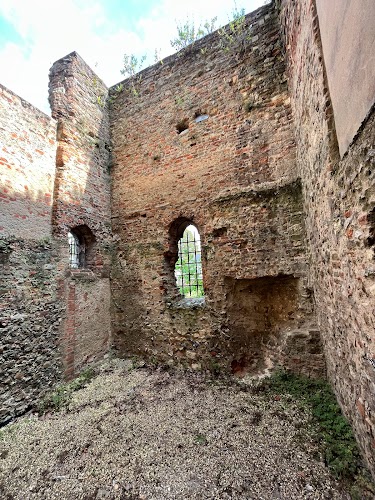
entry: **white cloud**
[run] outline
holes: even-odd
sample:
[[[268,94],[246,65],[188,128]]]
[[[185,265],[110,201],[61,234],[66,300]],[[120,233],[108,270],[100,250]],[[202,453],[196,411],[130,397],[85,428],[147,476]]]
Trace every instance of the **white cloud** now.
[[[0,78],[1,82],[19,95],[49,114],[49,107],[47,102],[48,84],[48,72],[53,62],[75,49],[108,85],[113,85],[122,79],[120,72],[124,53],[140,55],[148,51],[150,63],[155,49],[161,49],[162,58],[173,52],[169,42],[176,35],[176,21],[188,18],[197,23],[218,15],[218,25],[226,23],[232,9],[226,0],[206,0],[190,0],[186,3],[173,0],[162,0],[147,17],[140,18],[133,31],[117,27],[115,11],[111,20],[106,17],[103,0],[67,0],[63,2],[55,0],[0,0],[0,12],[7,21],[11,23],[22,38],[22,45],[8,42],[0,50],[0,68],[6,68]],[[260,0],[247,0],[241,4],[248,13],[264,2]]]

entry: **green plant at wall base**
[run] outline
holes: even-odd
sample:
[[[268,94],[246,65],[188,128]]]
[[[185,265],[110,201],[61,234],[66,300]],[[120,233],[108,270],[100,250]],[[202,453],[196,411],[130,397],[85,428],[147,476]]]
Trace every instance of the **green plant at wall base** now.
[[[268,390],[279,394],[286,393],[296,397],[302,406],[308,407],[312,414],[313,422],[317,429],[317,434],[322,450],[325,462],[336,477],[343,478],[353,478],[359,471],[361,467],[361,461],[359,451],[350,426],[344,416],[329,385],[325,380],[308,378],[283,371],[279,371],[263,382],[263,386]]]
[[[38,405],[38,413],[42,414],[48,411],[58,411],[68,405],[74,392],[84,387],[94,376],[94,372],[92,368],[87,368],[76,378],[70,382],[62,384],[56,387],[54,391],[48,393]]]

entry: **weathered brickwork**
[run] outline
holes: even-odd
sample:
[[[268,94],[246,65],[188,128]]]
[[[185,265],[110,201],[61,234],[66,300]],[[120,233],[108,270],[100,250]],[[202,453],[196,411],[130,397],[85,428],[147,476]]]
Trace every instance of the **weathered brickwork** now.
[[[55,121],[0,85],[0,300],[0,424],[30,407],[38,397],[51,387],[61,377],[61,366],[58,345],[58,330],[62,307],[56,295],[56,282],[54,260],[55,249],[51,239],[51,219],[56,150]]]
[[[297,2],[282,2],[281,17],[286,39],[290,86],[295,122],[298,167],[303,183],[308,241],[310,252],[310,280],[314,289],[317,312],[327,360],[328,374],[344,411],[352,422],[359,442],[371,468],[375,473],[375,352],[374,348],[375,316],[374,216],[375,210],[374,170],[375,119],[373,110],[365,121],[343,159],[339,159],[331,104],[323,66],[318,22],[314,2],[306,1]]]
[[[114,343],[122,354],[142,353],[171,363],[180,362],[196,367],[220,364],[228,368],[240,365],[242,371],[259,373],[284,361],[282,346],[286,332],[304,337],[306,349],[287,361],[292,368],[309,373],[325,372],[321,352],[311,357],[310,347],[313,337],[319,339],[313,316],[310,294],[307,289],[302,200],[295,164],[295,152],[283,56],[277,19],[272,8],[266,7],[247,17],[234,45],[222,48],[223,38],[217,32],[198,42],[192,47],[144,71],[137,77],[111,90],[111,129],[113,145],[113,227],[117,251],[112,275]],[[188,221],[195,223],[201,236],[205,295],[205,303],[179,299],[173,274],[178,226]],[[278,293],[269,296],[270,307],[274,308],[285,283],[291,280],[295,283],[295,296],[287,321],[275,313],[272,328],[267,322],[265,309],[259,312],[257,326],[239,331],[233,323],[231,288],[240,286],[247,279],[241,315],[251,323],[251,308],[244,303],[259,300],[257,278],[272,276]],[[253,356],[257,337],[265,348],[259,356]]]
[[[51,215],[54,181],[55,177],[56,131],[56,122],[52,119],[4,87],[0,85],[0,235],[12,235],[16,237],[37,239],[51,235]]]
[[[375,352],[374,348],[375,246],[375,114],[372,108],[348,149],[342,141],[340,158],[314,0],[279,0],[248,15],[231,39],[218,31],[109,90],[75,52],[54,63],[50,75],[51,119],[0,85],[0,364],[0,424],[25,411],[57,381],[74,377],[86,364],[101,357],[112,344],[121,356],[140,354],[154,360],[201,369],[227,369],[240,376],[266,374],[278,365],[315,377],[327,373],[344,411],[350,419],[370,468],[375,474]],[[174,274],[180,235],[189,223],[194,224],[201,235],[204,298],[181,299]],[[80,248],[73,260],[69,260],[69,232]],[[325,28],[330,37],[334,30],[327,22]],[[345,108],[341,107],[340,118],[345,124]]]
[[[110,306],[109,272],[111,256],[109,156],[110,146],[108,119],[107,89],[103,83],[75,52],[54,63],[50,73],[50,102],[53,116],[57,122],[56,180],[55,184],[53,214],[53,232],[60,249],[59,268],[64,275],[60,280],[60,293],[67,305],[67,313],[63,323],[62,347],[66,378],[74,376],[87,361],[92,361],[108,350],[110,339]],[[68,232],[80,227],[86,248],[85,264],[83,269],[69,269]]]

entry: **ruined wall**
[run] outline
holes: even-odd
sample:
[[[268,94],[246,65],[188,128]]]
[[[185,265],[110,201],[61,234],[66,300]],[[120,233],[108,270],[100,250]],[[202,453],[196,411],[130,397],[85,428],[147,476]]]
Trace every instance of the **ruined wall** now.
[[[51,220],[56,148],[55,135],[55,121],[0,85],[0,366],[0,425],[11,417],[24,411],[59,379],[61,372],[58,350],[58,339],[59,319],[63,305],[58,299],[54,259],[56,250],[51,237]]]
[[[375,315],[374,305],[375,281],[374,257],[375,213],[374,181],[375,177],[374,161],[375,119],[373,109],[362,124],[354,141],[340,161],[336,139],[332,108],[324,66],[319,33],[319,25],[314,3],[306,0],[299,2],[285,0],[281,5],[281,18],[286,39],[290,86],[295,122],[295,132],[297,147],[297,162],[303,185],[308,241],[310,252],[310,277],[314,290],[317,312],[326,354],[328,374],[342,408],[353,424],[356,435],[371,469],[375,473],[375,353],[374,349]],[[362,31],[362,37],[372,36],[373,32]]]
[[[335,120],[335,124],[341,156],[345,153],[349,145],[366,116],[374,101],[375,95],[375,40],[374,34],[375,3],[371,0],[317,0],[317,10],[319,18],[319,27],[324,55],[324,61],[327,73],[327,81],[329,86]]]
[[[29,239],[39,239],[51,236],[51,217],[53,190],[55,176],[56,132],[56,122],[52,119],[4,87],[0,85],[0,190],[0,200],[1,204],[0,219],[0,234]]]
[[[58,268],[59,274],[60,293],[67,305],[66,314],[63,324],[62,343],[65,376],[69,378],[75,375],[86,362],[97,358],[108,350],[110,339],[110,304],[109,270],[111,257],[110,203],[109,163],[110,147],[108,118],[107,89],[103,83],[75,52],[54,63],[50,73],[50,100],[52,115],[57,121],[57,139],[56,176],[54,192],[53,222],[53,232],[59,251]],[[83,229],[90,237],[86,242],[86,262],[83,269],[69,269],[68,232],[74,228]]]
[[[267,6],[248,16],[231,41],[219,32],[213,33],[192,46],[111,89],[111,129],[113,145],[113,230],[117,249],[112,275],[113,322],[115,344],[122,355],[142,353],[172,363],[178,360],[198,368],[203,365],[241,366],[241,370],[256,373],[285,360],[281,344],[287,345],[286,336],[291,332],[299,332],[305,346],[295,358],[294,368],[310,373],[322,372],[324,365],[321,354],[311,359],[311,344],[319,345],[306,278],[305,244],[301,192],[295,167],[295,148],[291,130],[291,115],[278,22],[272,7]],[[272,277],[276,292],[269,302],[276,303],[284,285],[293,282],[295,293],[288,320],[275,321],[270,334],[264,321],[269,311],[263,310],[264,357],[258,364],[252,358],[251,326],[240,335],[231,322],[233,298],[231,294],[246,280],[245,293],[258,300],[258,279],[266,276]],[[193,222],[201,234],[205,300],[181,300],[178,296],[173,273],[178,223]]]

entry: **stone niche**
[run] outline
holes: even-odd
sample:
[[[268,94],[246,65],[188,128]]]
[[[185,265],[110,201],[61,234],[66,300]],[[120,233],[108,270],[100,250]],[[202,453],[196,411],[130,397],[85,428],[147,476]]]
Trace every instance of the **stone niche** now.
[[[299,278],[289,275],[280,275],[250,279],[240,279],[226,278],[225,283],[227,302],[227,311],[229,339],[228,345],[231,356],[231,368],[233,373],[239,376],[247,374],[257,376],[266,374],[277,366],[281,365],[294,371],[310,374],[316,370],[322,373],[324,369],[324,363],[319,333],[309,316],[301,296],[301,284]]]

